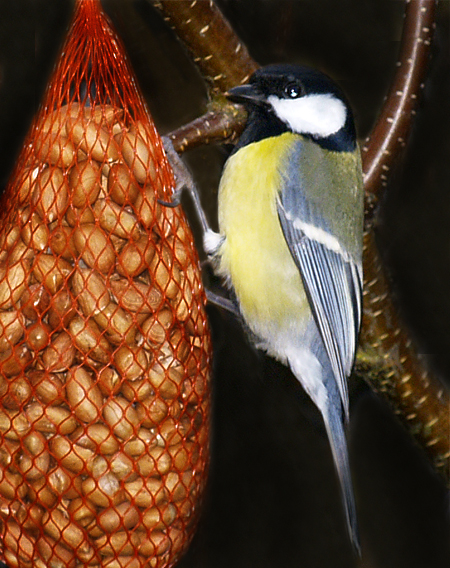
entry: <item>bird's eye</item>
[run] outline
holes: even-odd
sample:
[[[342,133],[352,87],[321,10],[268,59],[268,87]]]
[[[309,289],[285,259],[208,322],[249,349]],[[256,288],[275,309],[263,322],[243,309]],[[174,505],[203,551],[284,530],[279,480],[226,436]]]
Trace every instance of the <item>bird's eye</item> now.
[[[284,91],[286,98],[290,98],[293,99],[297,98],[301,96],[301,87],[296,83],[290,82],[292,83],[287,84],[284,90]]]

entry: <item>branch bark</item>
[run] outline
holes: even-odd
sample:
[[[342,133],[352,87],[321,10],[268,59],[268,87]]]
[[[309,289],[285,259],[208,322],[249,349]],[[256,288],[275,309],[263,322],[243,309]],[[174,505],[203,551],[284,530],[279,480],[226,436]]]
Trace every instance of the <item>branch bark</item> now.
[[[436,0],[406,0],[405,17],[397,69],[378,119],[370,135],[362,148],[364,181],[367,198],[366,223],[372,219],[381,194],[387,182],[389,172],[405,145],[411,129],[412,120],[415,115],[419,93],[423,89],[434,28]]]

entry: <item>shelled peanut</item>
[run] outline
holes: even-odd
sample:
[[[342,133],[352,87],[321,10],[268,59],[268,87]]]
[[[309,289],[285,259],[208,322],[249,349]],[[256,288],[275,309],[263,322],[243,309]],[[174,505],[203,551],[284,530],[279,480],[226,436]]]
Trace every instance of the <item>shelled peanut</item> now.
[[[204,484],[208,455],[208,386],[209,338],[202,306],[203,296],[191,237],[180,213],[157,202],[167,181],[156,161],[153,139],[145,122],[133,121],[123,110],[106,104],[90,108],[73,103],[47,114],[37,126],[37,137],[28,162],[17,184],[17,208],[3,218],[0,240],[0,526],[4,557],[10,567],[161,568],[173,562],[190,538]]]

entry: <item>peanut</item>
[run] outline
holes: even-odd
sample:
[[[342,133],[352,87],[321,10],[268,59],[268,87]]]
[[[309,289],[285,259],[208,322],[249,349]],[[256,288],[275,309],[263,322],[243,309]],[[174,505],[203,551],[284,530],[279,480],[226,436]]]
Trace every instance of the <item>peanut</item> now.
[[[95,322],[91,319],[86,320],[77,315],[71,321],[69,325],[69,332],[77,348],[84,354],[101,363],[108,363],[111,359],[112,355],[112,351],[109,343]]]
[[[47,480],[47,488],[51,490],[57,497],[72,499],[79,497],[82,491],[81,484],[81,478],[73,473],[60,466],[56,466],[48,473]]]
[[[28,284],[30,273],[30,262],[27,260],[22,260],[8,266],[0,266],[0,309],[6,310],[16,305],[21,298]]]
[[[175,266],[167,265],[162,259],[159,254],[156,254],[150,263],[149,271],[153,280],[163,293],[165,297],[171,300],[175,299],[180,289],[179,285],[181,278],[179,269]]]
[[[76,258],[78,254],[73,241],[73,228],[64,225],[62,225],[53,229],[48,238],[48,245],[55,256],[59,256],[66,260],[71,261]]]
[[[175,519],[177,515],[177,511],[174,505],[169,503],[163,507],[153,507],[143,512],[141,522],[144,527],[149,530],[157,530],[166,529]]]
[[[138,456],[144,454],[148,446],[152,445],[155,441],[155,434],[148,429],[141,427],[138,432],[136,437],[130,439],[124,444],[123,449],[126,454],[132,456]]]
[[[139,478],[132,481],[126,481],[124,484],[124,491],[127,499],[136,506],[146,509],[159,504],[166,500],[167,496],[164,482],[158,478],[151,477],[146,479]]]
[[[141,536],[135,532],[123,531],[118,531],[109,535],[104,535],[94,540],[94,546],[102,556],[112,556],[116,557],[120,555],[129,556],[133,555],[138,548],[141,542]]]
[[[100,127],[94,121],[84,120],[72,117],[68,117],[66,125],[67,136],[71,138],[76,146],[80,147],[86,154],[98,162],[109,161],[114,161],[118,159],[119,155],[116,141],[112,138],[107,130]]]
[[[25,325],[25,320],[21,311],[15,310],[7,312],[0,312],[0,352],[4,351],[13,346],[21,339],[24,333]]]
[[[92,223],[85,223],[74,229],[73,240],[77,251],[83,260],[88,266],[97,270],[102,273],[108,273],[114,267],[115,261],[115,252],[110,240],[103,230]]]
[[[29,402],[33,394],[31,386],[25,377],[19,375],[9,380],[7,384],[5,393],[2,400],[4,407],[12,410],[21,408]]]
[[[91,505],[81,497],[76,498],[71,500],[68,507],[68,511],[69,515],[73,521],[83,527],[85,527],[91,523],[95,518],[97,513],[95,507]]]
[[[168,333],[173,324],[173,312],[168,308],[162,308],[159,312],[152,315],[143,322],[141,326],[141,334],[145,345],[152,349],[166,341]]]
[[[84,269],[80,268],[74,271],[71,281],[73,291],[77,298],[77,300],[83,313],[87,317],[92,317],[103,312],[111,302],[111,299],[104,278],[98,273],[89,269]]]
[[[152,385],[146,378],[131,381],[126,379],[122,384],[120,390],[121,394],[128,400],[132,403],[145,400],[155,393],[154,392]]]
[[[36,153],[38,158],[41,162],[45,162],[53,166],[57,166],[66,168],[71,166],[74,162],[76,157],[74,145],[66,136],[48,132],[39,137],[36,143]]]
[[[82,490],[83,494],[93,505],[101,507],[109,507],[123,502],[124,494],[118,479],[112,472],[107,472],[96,479],[88,476],[82,483]]]
[[[54,337],[53,335],[50,345],[43,351],[42,360],[46,370],[53,372],[60,372],[65,371],[70,368],[74,361],[75,355],[75,348],[71,336],[66,332],[64,331]]]
[[[53,539],[44,534],[39,536],[37,543],[37,548],[40,556],[44,563],[43,568],[75,568],[76,564],[76,557],[73,550],[69,550],[59,544],[60,538]],[[41,568],[40,566],[36,566],[36,568]]]
[[[123,382],[120,376],[116,370],[110,367],[105,367],[98,373],[98,385],[102,393],[107,396],[117,394],[121,388],[122,382]]]
[[[153,243],[149,240],[147,236],[143,236],[137,240],[130,240],[125,245],[118,256],[116,269],[118,274],[127,277],[138,277],[143,271],[147,269],[155,253],[155,248]]]
[[[91,117],[94,122],[98,124],[104,123],[107,125],[111,125],[117,122],[123,115],[123,109],[110,105],[105,104],[93,107],[84,107],[84,112],[86,117]]]
[[[129,166],[133,173],[135,178],[139,183],[143,183],[147,182],[148,178],[155,178],[155,159],[150,149],[151,145],[148,134],[141,122],[131,127],[127,133],[115,137],[121,148],[125,163]]]
[[[79,473],[86,470],[87,464],[93,459],[95,455],[93,451],[70,441],[66,438],[60,435],[57,435],[50,439],[49,444],[50,452],[54,457],[62,466],[75,473]]]
[[[137,468],[140,475],[145,478],[145,477],[159,475],[164,475],[170,471],[172,464],[171,456],[166,450],[166,449],[158,445],[154,445],[147,449],[147,453],[143,454],[139,459],[137,463]]]
[[[5,498],[10,500],[19,498],[20,499],[24,498],[27,492],[27,487],[23,482],[23,478],[21,474],[11,472],[6,469],[0,472],[0,495]]]
[[[57,433],[64,435],[72,433],[75,429],[77,425],[76,420],[70,411],[62,407],[50,406],[46,407],[37,402],[33,402],[26,407],[24,420],[26,419],[29,424],[36,430],[43,433],[53,434]]]
[[[3,437],[2,444],[0,448],[0,463],[2,467],[8,467],[11,472],[16,472],[17,470],[16,464],[18,456],[20,455],[21,447],[19,442]]]
[[[116,435],[123,440],[127,440],[134,434],[139,422],[136,411],[125,398],[118,396],[116,398],[107,400],[103,407],[103,415],[106,422],[113,430]]]
[[[100,176],[100,168],[96,163],[87,160],[76,163],[70,171],[69,176],[70,201],[73,206],[79,208],[83,208],[92,203],[96,200],[100,192],[101,187],[99,182]]]
[[[24,169],[21,177],[17,182],[17,195],[19,204],[29,203],[32,189],[36,178],[40,169],[39,167],[28,167]],[[3,243],[1,246],[3,249]]]
[[[7,377],[12,377],[23,373],[32,361],[32,356],[30,351],[25,344],[18,344],[0,354],[0,375]]]
[[[26,340],[27,344],[31,350],[36,351],[40,351],[46,347],[47,347],[50,341],[51,331],[50,327],[46,324],[41,322],[36,322],[27,327],[26,334]]]
[[[84,532],[78,525],[70,520],[58,507],[49,511],[45,511],[43,516],[42,523],[43,529],[46,535],[71,549],[75,550],[78,554],[79,548],[88,546]]]
[[[61,287],[62,287],[72,270],[72,266],[68,262],[61,258],[49,254],[39,253],[36,257],[33,268],[33,274],[37,281],[42,283],[53,296]]]
[[[115,506],[106,508],[98,516],[97,521],[100,528],[107,533],[111,533],[120,530],[133,528],[140,521],[140,515],[138,509],[127,501],[125,501]]]
[[[46,446],[46,441],[43,435],[38,432],[30,432],[23,440],[23,444],[27,451],[22,454],[19,461],[19,468],[26,479],[30,480],[45,476],[48,471],[50,464],[50,456]]]
[[[109,465],[111,472],[115,475],[117,479],[121,480],[125,479],[129,481],[136,478],[134,461],[124,453],[120,451],[108,458]]]
[[[30,431],[30,423],[26,416],[24,416],[22,412],[14,410],[0,410],[0,433],[10,440],[19,440]]]
[[[127,203],[133,203],[140,193],[140,188],[132,178],[127,167],[119,162],[111,165],[108,175],[107,190],[112,199],[119,205],[123,205]]]
[[[95,223],[94,215],[91,208],[88,207],[84,208],[79,208],[69,205],[66,212],[65,216],[65,220],[69,226],[73,228],[82,224]]]
[[[136,410],[140,421],[142,425],[148,428],[153,428],[164,420],[168,413],[168,406],[166,402],[157,396],[154,395],[139,401],[136,405]]]
[[[126,278],[110,278],[109,284],[116,300],[119,305],[126,310],[143,314],[150,313],[162,307],[163,299],[162,293],[156,288],[139,281],[130,281]]]
[[[163,555],[171,546],[171,542],[167,535],[163,531],[155,530],[150,531],[149,536],[147,536],[147,530],[137,529],[136,533],[141,539],[141,544],[138,550],[142,556],[154,558],[154,557]]]
[[[47,225],[42,220],[38,213],[30,213],[30,207],[26,207],[24,215],[23,224],[21,230],[21,238],[26,246],[36,251],[43,251],[48,247],[49,243],[50,233]]]
[[[41,283],[35,283],[37,284],[32,284],[26,288],[22,295],[20,302],[20,309],[23,315],[28,319],[33,322],[40,318],[42,318],[48,307],[50,302],[50,295]]]
[[[66,288],[62,288],[56,292],[52,298],[48,313],[48,322],[50,327],[54,330],[59,330],[62,328],[67,328],[70,321],[74,318],[77,313],[77,304],[71,293]]]
[[[130,345],[134,344],[136,339],[136,329],[131,314],[124,310],[114,302],[111,301],[101,312],[93,315],[94,319],[101,329],[105,330],[107,336],[110,342],[116,345],[121,345],[124,343]]]
[[[39,400],[45,404],[56,406],[62,404],[65,400],[65,389],[64,384],[60,377],[57,374],[41,370],[33,370],[28,373],[28,377],[33,387],[34,394]]]
[[[31,198],[31,207],[39,213],[41,219],[49,223],[57,219],[61,219],[65,212],[68,202],[68,184],[61,169],[57,167],[49,167],[38,174]]]
[[[122,377],[127,380],[132,381],[141,377],[144,375],[149,365],[148,356],[142,347],[139,347],[131,345],[124,345],[114,352],[114,363],[117,370]]]
[[[83,422],[94,424],[99,419],[103,400],[100,390],[94,383],[89,373],[82,367],[70,369],[67,374],[66,383],[66,393],[68,402],[76,417]]]
[[[112,454],[116,452],[119,448],[119,444],[116,438],[112,434],[111,430],[103,424],[93,424],[86,427],[78,429],[72,434],[72,440],[79,445],[92,450],[103,455]]]
[[[98,199],[93,206],[93,212],[99,223],[101,228],[110,233],[122,238],[138,240],[141,236],[141,232],[137,220],[134,216],[112,201],[105,199]]]
[[[135,210],[137,217],[145,228],[151,228],[154,226],[158,203],[157,203],[154,189],[150,186],[145,186],[139,193],[135,199],[133,209]]]

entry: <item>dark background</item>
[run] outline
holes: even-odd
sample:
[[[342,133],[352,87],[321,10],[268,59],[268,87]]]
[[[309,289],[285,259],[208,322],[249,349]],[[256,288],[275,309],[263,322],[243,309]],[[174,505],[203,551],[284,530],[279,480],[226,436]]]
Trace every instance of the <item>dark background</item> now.
[[[285,368],[249,348],[237,323],[227,315],[209,307],[215,345],[213,452],[209,488],[198,533],[178,568],[355,568],[448,568],[450,564],[449,498],[445,487],[388,408],[362,381],[351,380],[352,421],[349,441],[364,558],[359,564],[352,557],[328,443],[316,411]],[[449,1],[439,3],[438,24],[432,62],[415,127],[402,164],[392,176],[380,217],[379,238],[403,315],[431,366],[448,386],[450,375],[450,90]],[[361,139],[370,132],[394,71],[403,17],[403,2],[396,0],[219,0],[220,5],[254,57],[261,64],[280,61],[307,63],[325,70],[343,85],[355,109]],[[0,0],[0,186],[4,186],[51,71],[73,2],[58,0]],[[145,0],[110,0],[103,2],[123,39],[154,118],[163,134],[203,113],[206,102],[205,86],[189,58],[165,24]],[[210,218],[214,219],[216,190],[227,148],[211,147],[188,152],[186,158],[200,186]]]

